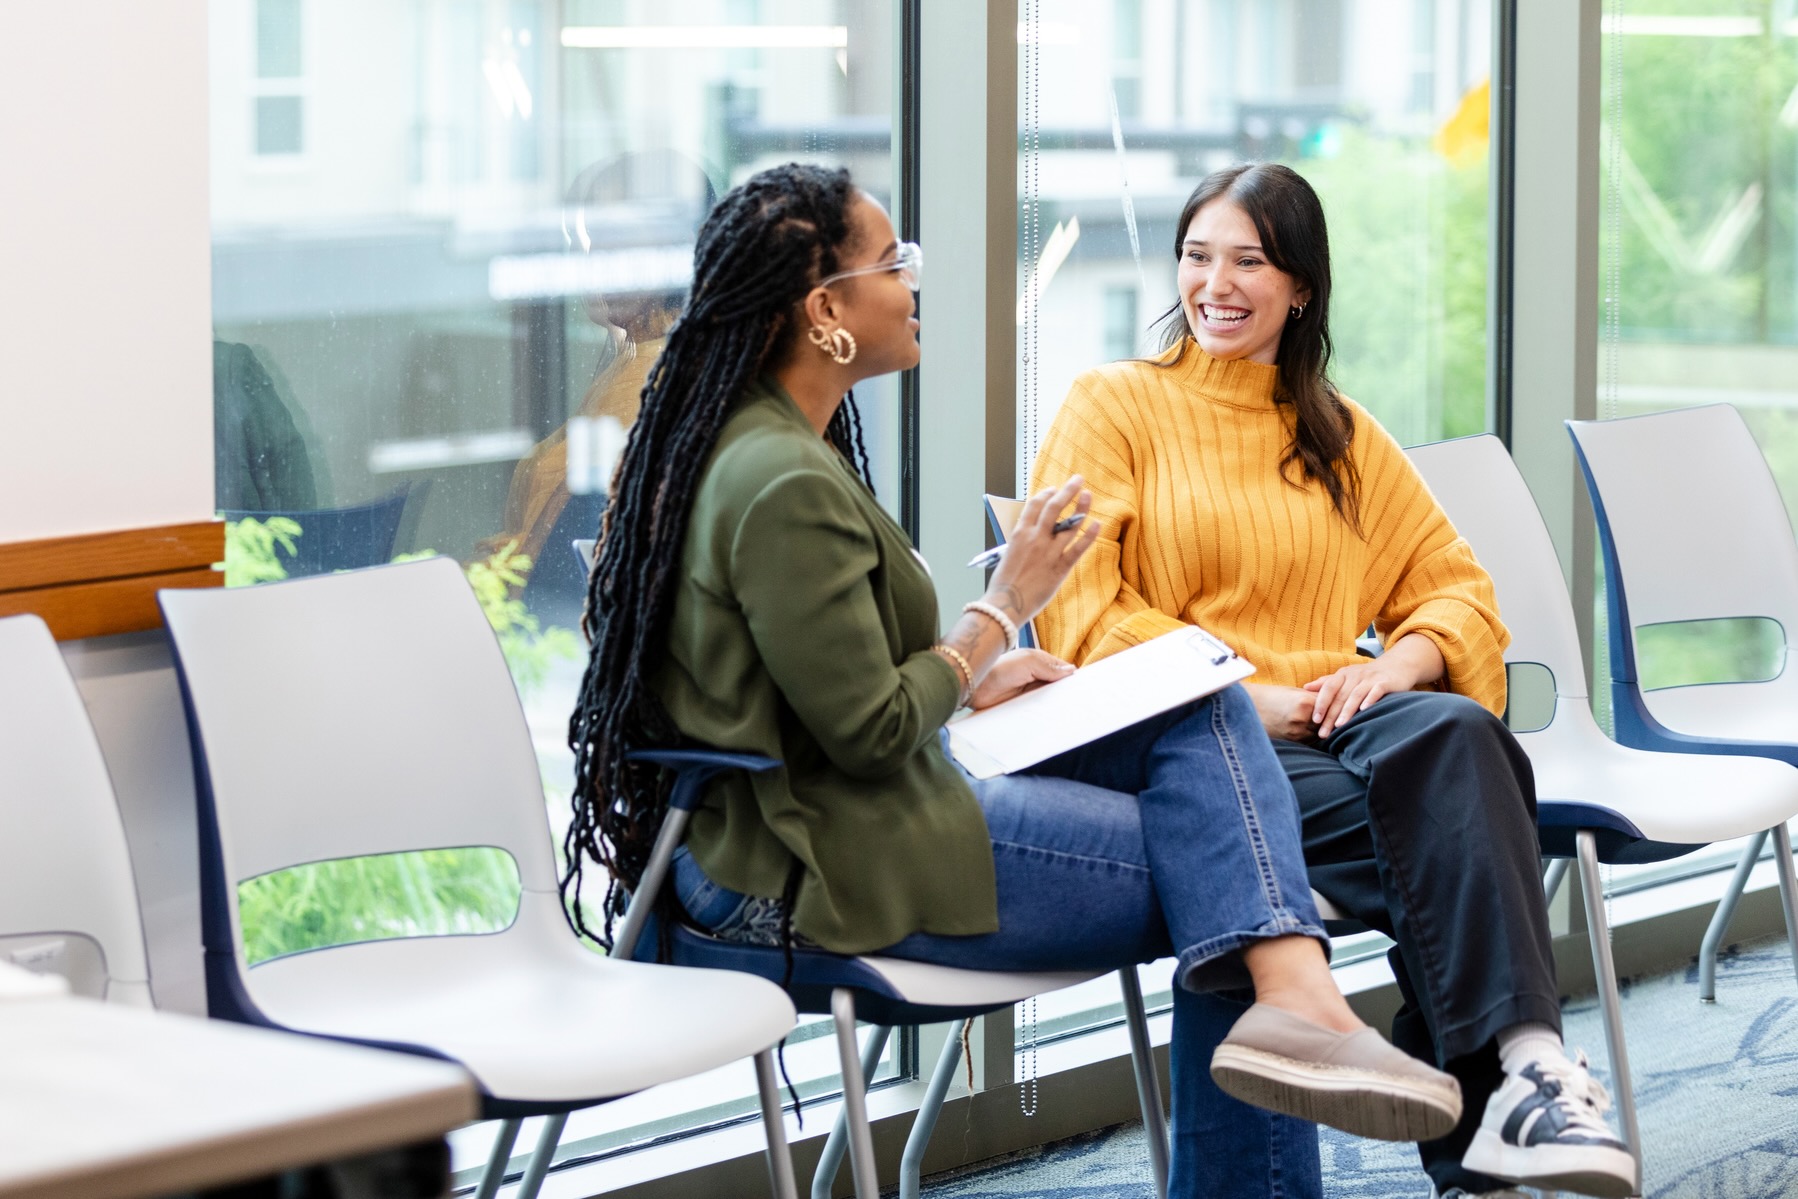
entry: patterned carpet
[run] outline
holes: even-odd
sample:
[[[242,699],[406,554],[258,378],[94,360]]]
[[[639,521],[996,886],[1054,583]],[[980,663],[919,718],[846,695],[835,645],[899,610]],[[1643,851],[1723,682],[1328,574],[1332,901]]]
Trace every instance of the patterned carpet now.
[[[1682,973],[1654,976],[1626,984],[1622,993],[1646,1152],[1646,1193],[1649,1199],[1766,1199],[1798,1195],[1798,989],[1787,944],[1783,937],[1732,948],[1720,963],[1717,1005],[1699,1004],[1695,963]],[[928,1179],[923,1190],[930,1199],[1014,1199],[1023,1195],[1056,1199],[1153,1199],[1140,1125],[1134,1123]],[[1431,1190],[1410,1146],[1365,1141],[1325,1130],[1322,1148],[1326,1194],[1335,1199],[1425,1199]],[[1566,1007],[1568,1042],[1586,1049],[1604,1078],[1604,1040],[1595,999],[1584,999]]]

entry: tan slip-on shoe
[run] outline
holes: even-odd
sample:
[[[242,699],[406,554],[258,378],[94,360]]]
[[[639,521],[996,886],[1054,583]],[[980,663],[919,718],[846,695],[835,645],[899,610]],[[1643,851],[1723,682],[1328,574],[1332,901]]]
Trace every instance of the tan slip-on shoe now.
[[[1426,1141],[1444,1136],[1456,1126],[1463,1108],[1458,1081],[1396,1049],[1369,1027],[1345,1035],[1317,1025],[1278,1008],[1257,1002],[1237,1022],[1212,1056],[1211,1075],[1221,1089],[1243,1102],[1369,1138],[1398,1141]]]

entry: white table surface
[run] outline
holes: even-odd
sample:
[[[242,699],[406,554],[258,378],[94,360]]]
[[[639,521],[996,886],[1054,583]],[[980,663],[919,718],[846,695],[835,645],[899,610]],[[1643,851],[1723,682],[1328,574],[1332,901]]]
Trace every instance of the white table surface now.
[[[0,1001],[0,1197],[7,1199],[131,1199],[196,1189],[433,1138],[478,1116],[478,1095],[470,1075],[450,1063],[220,1022],[66,997]]]

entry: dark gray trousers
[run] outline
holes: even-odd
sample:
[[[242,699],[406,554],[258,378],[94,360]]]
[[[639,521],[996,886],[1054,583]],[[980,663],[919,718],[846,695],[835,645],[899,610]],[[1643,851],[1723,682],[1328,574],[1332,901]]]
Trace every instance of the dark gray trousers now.
[[[1460,1081],[1465,1107],[1461,1122],[1450,1136],[1419,1146],[1424,1165],[1440,1192],[1455,1186],[1474,1192],[1498,1188],[1498,1182],[1464,1170],[1459,1163],[1501,1078],[1494,1034],[1520,1022],[1539,1022],[1560,1028],[1561,1018],[1541,872],[1533,776],[1527,756],[1500,720],[1464,697],[1430,692],[1387,695],[1317,746],[1273,742],[1300,805],[1305,858],[1312,886],[1340,909],[1397,941],[1389,957],[1404,1002],[1392,1027],[1392,1042],[1418,1058],[1435,1061]]]

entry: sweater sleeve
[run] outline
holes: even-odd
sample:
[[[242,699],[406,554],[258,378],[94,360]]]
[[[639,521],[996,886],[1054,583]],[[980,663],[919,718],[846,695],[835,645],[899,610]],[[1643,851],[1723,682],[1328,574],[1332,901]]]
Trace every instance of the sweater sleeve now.
[[[1091,516],[1100,523],[1100,535],[1034,622],[1040,646],[1049,652],[1077,664],[1086,664],[1183,627],[1185,622],[1152,606],[1132,584],[1126,566],[1126,548],[1140,532],[1134,464],[1129,439],[1105,409],[1109,395],[1100,396],[1088,378],[1078,379],[1051,424],[1032,470],[1031,491],[1058,486],[1075,473],[1083,476],[1093,496]]]
[[[960,676],[945,658],[927,649],[894,661],[870,579],[880,562],[875,537],[842,497],[842,481],[817,471],[796,470],[772,479],[745,509],[730,550],[732,587],[764,665],[789,705],[836,767],[855,778],[877,778],[891,773],[935,735],[954,711],[960,692]]]
[[[1364,410],[1356,408],[1357,438],[1368,446],[1361,463],[1361,512],[1369,548],[1367,583],[1374,591],[1362,600],[1376,611],[1375,626],[1386,645],[1415,632],[1435,642],[1446,664],[1445,689],[1471,698],[1498,716],[1506,709],[1507,689],[1503,653],[1512,638],[1499,616],[1494,585],[1397,443]]]

